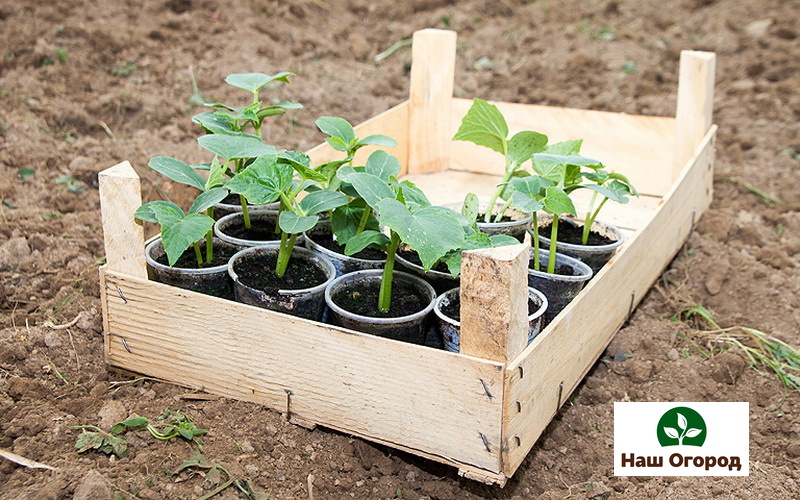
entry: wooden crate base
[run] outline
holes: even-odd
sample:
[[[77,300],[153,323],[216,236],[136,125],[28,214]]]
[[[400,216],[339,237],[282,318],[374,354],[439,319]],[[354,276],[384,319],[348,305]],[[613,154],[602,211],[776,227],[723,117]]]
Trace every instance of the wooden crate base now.
[[[711,123],[714,54],[686,52],[682,56],[677,118],[643,117],[593,111],[498,103],[513,131],[531,127],[550,135],[553,141],[583,137],[585,154],[600,157],[609,167],[630,177],[643,194],[628,205],[604,207],[603,219],[624,228],[627,240],[611,261],[530,345],[525,346],[526,326],[518,319],[526,315],[528,245],[466,253],[462,275],[462,306],[485,308],[462,317],[462,354],[406,344],[187,291],[148,280],[144,256],[144,234],[132,215],[141,202],[140,179],[127,161],[100,173],[100,184],[107,263],[100,271],[106,360],[109,365],[219,395],[266,405],[304,426],[322,425],[456,467],[463,477],[502,485],[515,472],[545,428],[679,249],[711,200],[715,128]],[[355,128],[360,136],[377,132],[395,137],[399,146],[388,151],[401,159],[406,177],[422,187],[435,203],[457,202],[469,191],[487,197],[500,177],[503,159],[474,145],[450,141],[470,101],[452,98],[455,33],[427,29],[415,34],[410,99]],[[308,152],[316,163],[341,155],[324,144]],[[370,151],[362,151],[355,161],[362,161]]]

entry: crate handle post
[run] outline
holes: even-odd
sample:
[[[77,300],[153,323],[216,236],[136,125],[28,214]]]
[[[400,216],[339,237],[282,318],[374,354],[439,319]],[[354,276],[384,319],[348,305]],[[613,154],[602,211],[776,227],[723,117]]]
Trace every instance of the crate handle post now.
[[[456,32],[447,30],[433,29],[423,29],[413,33],[412,61],[410,80],[408,147],[408,170],[410,174],[444,171],[448,166],[450,157],[450,145],[453,133],[450,127],[454,82],[456,47]]]
[[[98,179],[104,242],[107,266],[108,270],[147,279],[146,263],[144,253],[144,230],[134,217],[135,211],[142,203],[140,179],[128,161],[124,161],[99,173]]]
[[[460,353],[507,364],[527,347],[528,327],[528,284],[527,279],[530,250],[528,243],[495,248],[464,251],[461,272],[460,309]]]
[[[714,52],[691,51],[685,50],[681,51],[675,127],[675,141],[672,178],[673,181],[678,178],[686,163],[691,157],[712,124],[716,56]]]

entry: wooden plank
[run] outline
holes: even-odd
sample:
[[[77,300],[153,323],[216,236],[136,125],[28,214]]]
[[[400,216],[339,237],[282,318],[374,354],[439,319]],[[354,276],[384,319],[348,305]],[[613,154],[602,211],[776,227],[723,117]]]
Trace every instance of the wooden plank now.
[[[146,374],[191,387],[202,387],[211,393],[257,403],[360,436],[402,447],[449,464],[499,473],[504,372],[502,364],[353,332],[112,272],[107,270],[102,285],[106,290],[109,348],[108,362],[113,366]]]
[[[456,49],[456,31],[433,29],[423,29],[413,33],[412,62],[410,81],[409,140],[409,150],[408,167],[410,173],[436,172],[447,169],[450,157],[450,149],[453,133],[441,124],[451,115],[453,95]]]
[[[405,101],[366,121],[354,126],[357,137],[361,138],[374,134],[382,134],[394,138],[398,143],[396,147],[385,147],[367,146],[358,151],[353,164],[363,165],[369,155],[377,149],[381,149],[398,158],[404,167],[408,164],[408,119],[409,101]],[[307,151],[312,160],[314,166],[330,161],[343,159],[344,154],[334,149],[324,142]]]
[[[487,201],[491,195],[497,182],[501,181],[501,176],[451,170],[439,173],[408,175],[403,178],[412,181],[425,192],[431,202],[435,204],[444,204],[461,202],[466,194],[471,192],[477,194],[481,200]],[[651,219],[653,214],[661,203],[663,197],[642,195],[638,198],[631,198],[628,204],[622,205],[611,202],[607,202],[600,213],[599,221],[616,225],[624,230],[631,231],[644,227]],[[591,194],[590,190],[573,191],[573,199],[579,214],[584,214],[589,205]]]
[[[128,161],[124,161],[99,173],[98,179],[106,261],[109,269],[134,276],[146,278],[147,272],[144,251],[144,235],[143,226],[137,223],[134,213],[142,204],[140,179]]]
[[[674,145],[674,118],[630,115],[599,111],[509,103],[494,102],[505,116],[511,135],[521,130],[532,129],[548,135],[551,143],[571,139],[584,139],[582,153],[602,161],[608,169],[628,176],[640,193],[655,196],[663,196],[672,179],[671,156],[665,152],[671,151]],[[504,164],[502,156],[495,152],[464,141],[452,141],[450,168],[454,170],[502,175]],[[453,99],[453,112],[450,127],[452,137],[473,101],[467,99]]]
[[[673,150],[672,167],[672,177],[677,178],[686,163],[695,151],[697,146],[707,132],[712,123],[712,118],[716,61],[716,55],[710,52],[690,51],[681,51],[675,129],[675,142]]]
[[[516,470],[557,411],[601,354],[635,305],[640,301],[687,238],[694,223],[708,207],[711,201],[715,126],[702,141],[701,147],[684,170],[681,178],[673,186],[650,223],[631,237],[612,260],[575,299],[532,343],[518,358],[508,365],[506,373],[506,407],[504,415],[504,445],[503,472],[510,477]]]
[[[513,359],[527,347],[528,327],[528,294],[527,271],[530,255],[530,244],[520,244],[496,248],[475,250],[464,252],[461,270],[462,275],[460,293],[461,314],[460,353],[503,363]]]

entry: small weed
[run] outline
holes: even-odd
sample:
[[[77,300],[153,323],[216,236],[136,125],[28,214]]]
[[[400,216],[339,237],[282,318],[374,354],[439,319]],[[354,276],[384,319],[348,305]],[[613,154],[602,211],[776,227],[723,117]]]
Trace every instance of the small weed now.
[[[2,205],[9,208],[14,209],[20,208],[18,206],[6,200],[2,200]]]
[[[182,412],[175,410],[165,409],[163,413],[157,418],[158,422],[148,424],[146,428],[152,436],[160,440],[168,440],[179,436],[196,444],[202,452],[202,440],[198,437],[208,432],[206,430],[197,428],[189,416]]]
[[[594,423],[594,425],[593,426],[596,431],[602,433],[602,431],[599,425],[599,423]]]
[[[588,491],[594,488],[595,487],[595,483],[593,481],[589,481],[587,484],[582,487],[583,492],[584,491]]]
[[[80,454],[81,453],[94,449],[109,455],[113,454],[121,458],[125,456],[128,444],[126,439],[121,434],[132,428],[140,427],[146,423],[147,419],[140,417],[120,422],[114,425],[109,432],[104,431],[95,425],[76,426],[72,428],[82,430],[76,441],[75,446]]]
[[[722,328],[707,309],[700,304],[681,308],[673,317],[673,320],[694,320],[703,325],[710,326],[711,330],[697,330],[688,336],[680,335],[691,343],[702,355],[708,356],[731,349],[735,349],[742,353],[748,361],[752,369],[761,374],[765,368],[773,372],[783,385],[785,398],[787,388],[800,392],[800,350],[757,329],[741,326]],[[707,346],[705,350],[700,346],[701,342]]]
[[[758,197],[759,201],[768,206],[786,206],[786,202],[771,196],[761,189],[748,183],[733,177],[729,177],[727,180],[732,183],[746,189]]]
[[[34,169],[29,167],[20,167],[18,171],[18,177],[21,179],[27,179],[35,176],[35,172],[36,173]]]
[[[634,62],[632,61],[625,61],[620,71],[626,74],[634,74],[637,72],[637,68]]]
[[[43,216],[43,217],[47,219],[60,219],[62,218],[62,214],[60,212],[56,211],[52,211],[47,213]]]
[[[195,475],[200,475],[205,478],[205,483],[206,489],[212,490],[205,495],[201,496],[198,500],[208,500],[231,486],[235,488],[240,497],[254,500],[257,498],[255,493],[247,480],[234,477],[227,469],[221,465],[208,461],[201,453],[196,453],[185,461],[174,471],[169,473],[170,476],[176,476],[184,472],[188,472],[191,477]]]
[[[599,40],[604,41],[613,41],[616,37],[614,33],[612,27],[606,26],[598,31],[596,36]]]
[[[112,69],[110,73],[115,76],[127,77],[139,69],[136,64],[132,62],[127,62],[122,66],[117,67]]]
[[[58,60],[62,65],[66,64],[69,60],[69,56],[66,50],[67,49],[57,48],[55,50]]]
[[[85,189],[82,183],[77,179],[73,177],[69,176],[62,176],[55,180],[56,184],[64,185],[68,191],[74,194],[78,194],[83,193]]]
[[[451,22],[449,17],[447,16],[442,16],[440,19],[441,24],[447,28],[451,28]]]

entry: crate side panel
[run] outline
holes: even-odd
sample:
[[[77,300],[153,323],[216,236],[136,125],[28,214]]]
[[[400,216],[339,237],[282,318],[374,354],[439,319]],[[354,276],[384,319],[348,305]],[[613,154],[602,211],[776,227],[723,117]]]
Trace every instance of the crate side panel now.
[[[548,135],[551,143],[571,139],[583,139],[582,154],[602,161],[610,170],[625,174],[641,194],[663,196],[672,179],[671,155],[655,153],[671,151],[674,145],[674,118],[642,116],[578,109],[494,102],[506,118],[511,134],[524,130],[535,130]],[[452,141],[450,169],[502,175],[505,161],[497,152],[463,141]],[[471,104],[472,100],[454,99],[451,128],[454,134]]]
[[[648,225],[633,235],[620,252],[554,321],[507,369],[507,398],[504,426],[507,430],[503,472],[510,476],[520,464],[557,411],[602,353],[633,307],[641,300],[689,235],[693,224],[708,207],[711,201],[713,154],[713,129],[705,139],[703,148],[679,181]]]
[[[111,365],[234,398],[259,403],[310,421],[425,452],[453,465],[464,464],[499,473],[504,370],[501,364],[362,334],[107,271],[102,284],[106,289],[109,354],[108,361]]]
[[[367,146],[360,149],[356,154],[354,164],[363,165],[369,155],[377,149],[381,149],[398,158],[404,170],[408,163],[408,139],[409,101],[405,101],[366,121],[354,126],[356,137],[363,138],[373,134],[382,134],[391,137],[397,141],[397,147],[385,147]],[[332,148],[324,142],[307,151],[308,155],[312,158],[312,165],[318,165],[325,162],[344,159],[345,154]]]

